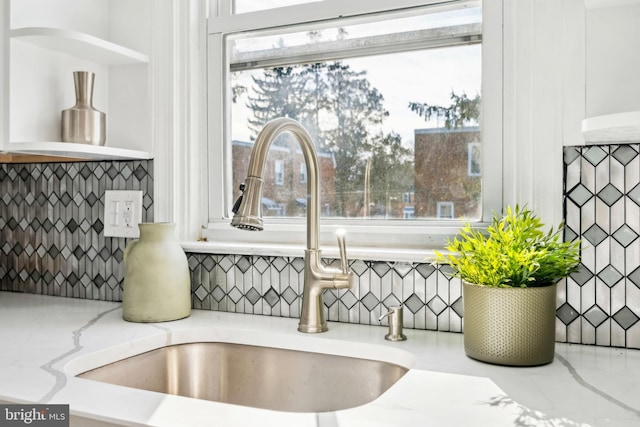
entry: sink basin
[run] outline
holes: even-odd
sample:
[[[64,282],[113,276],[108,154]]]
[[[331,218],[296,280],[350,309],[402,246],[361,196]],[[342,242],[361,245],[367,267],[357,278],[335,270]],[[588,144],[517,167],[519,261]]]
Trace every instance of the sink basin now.
[[[326,412],[350,408],[370,402],[382,394],[407,372],[407,368],[386,362],[334,355],[267,347],[217,342],[205,342],[174,345],[160,348],[125,359],[79,374],[78,377],[134,388],[194,398],[287,412]]]

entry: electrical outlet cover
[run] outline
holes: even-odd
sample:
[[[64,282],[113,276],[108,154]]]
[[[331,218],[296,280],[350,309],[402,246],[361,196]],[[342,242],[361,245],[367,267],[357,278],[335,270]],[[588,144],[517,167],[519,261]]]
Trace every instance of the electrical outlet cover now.
[[[118,237],[139,238],[139,233],[138,224],[142,222],[142,207],[143,191],[128,191],[105,190],[104,211],[104,233],[105,237]]]

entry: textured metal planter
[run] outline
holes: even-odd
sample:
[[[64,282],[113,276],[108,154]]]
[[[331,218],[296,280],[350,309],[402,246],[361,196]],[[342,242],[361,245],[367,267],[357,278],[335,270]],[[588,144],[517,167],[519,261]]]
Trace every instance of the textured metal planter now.
[[[556,284],[542,287],[526,288],[498,288],[482,286],[463,282],[464,326],[464,345],[466,354],[472,358],[491,363],[514,366],[533,366],[549,363],[553,360],[555,344],[555,318]]]

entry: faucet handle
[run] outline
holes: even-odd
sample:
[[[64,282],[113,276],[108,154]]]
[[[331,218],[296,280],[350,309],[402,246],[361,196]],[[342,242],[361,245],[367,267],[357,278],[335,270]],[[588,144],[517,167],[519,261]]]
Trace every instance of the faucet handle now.
[[[345,235],[346,233],[344,229],[338,229],[336,232],[337,241],[340,255],[342,273],[347,274],[349,273],[348,262],[346,251]]]

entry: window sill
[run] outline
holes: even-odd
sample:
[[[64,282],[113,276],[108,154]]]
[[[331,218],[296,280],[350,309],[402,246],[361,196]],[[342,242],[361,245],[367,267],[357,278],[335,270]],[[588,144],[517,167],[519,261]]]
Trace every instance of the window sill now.
[[[376,261],[426,262],[433,256],[434,250],[443,250],[447,240],[455,236],[461,225],[459,221],[446,221],[442,225],[430,226],[418,223],[408,227],[406,221],[401,221],[402,227],[390,221],[367,220],[366,225],[361,221],[325,221],[321,224],[319,238],[323,256],[327,258],[339,258],[335,234],[338,229],[346,230],[347,255],[349,259]],[[227,220],[210,224],[208,228],[204,229],[202,235],[207,241],[182,242],[183,249],[188,252],[274,256],[290,256],[303,257],[306,244],[306,227],[303,220],[283,220],[266,219],[263,232],[249,232],[232,228]]]
[[[305,245],[268,244],[264,243],[256,244],[249,243],[188,241],[190,242],[181,242],[182,249],[188,253],[199,253],[233,255],[279,256],[284,257],[304,257]],[[403,262],[428,262],[433,255],[433,250],[373,248],[347,246],[347,255],[350,260]],[[321,246],[323,258],[338,259],[339,255],[337,247]]]

